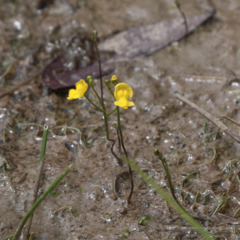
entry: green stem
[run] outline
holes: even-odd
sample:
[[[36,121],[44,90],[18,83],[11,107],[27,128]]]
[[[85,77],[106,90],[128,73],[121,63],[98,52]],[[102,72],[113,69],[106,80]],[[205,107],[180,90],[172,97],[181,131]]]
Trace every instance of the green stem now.
[[[15,234],[13,238],[13,240],[18,240],[20,236],[22,229],[30,216],[34,213],[35,210],[39,205],[46,197],[59,183],[70,171],[72,167],[72,165],[70,165],[59,177],[52,182],[48,188],[38,199],[31,208],[26,214],[25,216],[18,227]]]
[[[186,211],[182,209],[172,197],[167,193],[165,191],[162,187],[158,186],[154,180],[149,178],[147,174],[143,172],[137,164],[132,160],[128,158],[126,160],[129,165],[143,178],[145,182],[149,185],[160,195],[181,215],[185,218],[185,220],[191,224],[199,234],[200,234],[207,240],[213,240],[213,239],[203,227],[201,224],[200,224],[189,215]]]
[[[109,138],[108,121],[108,115],[105,108],[103,96],[103,82],[102,77],[101,62],[100,55],[97,44],[97,33],[98,32],[94,31],[93,36],[93,40],[96,50],[98,59],[99,67],[100,78],[101,92],[101,100],[98,94],[95,90],[92,84],[91,86],[92,88],[98,98],[99,101],[102,107],[103,112],[104,116],[105,127],[107,140],[112,142],[111,151],[111,152],[117,160],[120,165],[122,165],[120,157],[119,159],[113,149],[115,144],[115,140]]]
[[[102,77],[101,62],[100,55],[97,44],[97,40],[95,38],[94,43],[96,49],[97,55],[97,56],[99,64],[100,81],[101,93],[101,99],[103,107],[104,112],[105,110],[105,108],[103,96],[103,82]]]
[[[162,153],[158,150],[156,149],[154,152],[155,155],[158,156],[158,157],[161,161],[163,165],[168,181],[170,190],[172,195],[174,199],[185,212],[187,211],[181,206],[181,205],[175,195],[174,189],[173,186],[171,179],[171,177],[168,166],[167,165],[166,160],[167,159],[163,158]]]
[[[108,87],[109,90],[114,99],[115,99],[113,91],[112,91],[111,87]]]
[[[118,128],[116,124],[112,125],[116,128],[118,140],[119,146],[119,153],[121,153],[121,143],[120,136]]]
[[[116,107],[114,110],[107,114],[107,116],[111,115],[113,113],[118,109]]]
[[[48,126],[46,125],[44,125],[44,129],[43,134],[42,144],[40,156],[40,162],[42,161],[46,151],[47,138],[48,134]]]
[[[110,86],[108,88],[110,92],[114,99],[115,99],[114,94]],[[114,110],[107,114],[108,117],[110,115],[117,110],[117,106]]]
[[[100,105],[101,103],[102,108],[102,112],[105,113],[105,108],[103,103],[100,97],[96,91],[94,87],[94,86],[91,85],[92,88],[99,101]]]
[[[108,141],[109,139],[109,135],[108,122],[108,117],[106,113],[104,113],[104,121],[105,125],[106,137]]]
[[[40,183],[41,178],[42,174],[43,166],[44,162],[44,158],[46,150],[47,139],[48,133],[48,126],[46,125],[44,125],[43,137],[42,142],[42,146],[40,156],[40,164],[38,172],[37,177],[35,184],[34,191],[33,200],[31,204],[32,205],[36,202],[38,194]],[[29,219],[26,225],[26,227],[23,234],[23,240],[28,240],[29,238],[30,232],[33,216],[33,214],[32,214]]]
[[[90,103],[91,104],[97,109],[102,112],[104,111],[96,105],[89,99],[87,95],[84,95],[86,98]]]

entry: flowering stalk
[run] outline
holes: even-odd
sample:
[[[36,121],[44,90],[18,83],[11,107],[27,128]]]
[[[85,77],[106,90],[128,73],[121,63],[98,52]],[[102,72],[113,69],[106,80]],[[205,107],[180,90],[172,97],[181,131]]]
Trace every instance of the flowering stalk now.
[[[102,77],[101,62],[100,55],[97,44],[97,31],[93,31],[93,34],[92,39],[94,43],[96,49],[98,61],[99,63],[99,67],[100,79],[101,95],[101,99],[103,107],[103,110],[105,110],[105,108],[103,96],[103,82]]]
[[[120,110],[118,106],[117,109],[117,116],[118,128],[120,137],[121,145],[122,145],[127,161],[129,158],[128,159],[128,154],[127,152],[124,144],[122,131],[121,127],[120,114]],[[134,187],[133,176],[131,167],[128,162],[128,170],[130,179],[131,187],[130,192],[127,199],[127,201],[129,204],[133,193]]]
[[[105,129],[106,133],[106,137],[108,141],[112,142],[111,148],[111,152],[113,155],[117,160],[119,165],[122,165],[121,160],[114,151],[113,149],[115,144],[115,140],[114,139],[110,139],[109,134],[108,117],[110,115],[117,110],[116,109],[116,108],[108,114],[107,113],[105,109],[104,102],[103,104],[102,100],[98,94],[94,87],[93,80],[92,76],[88,76],[87,79],[89,83],[89,84],[93,90],[98,99],[101,106],[102,106],[102,110],[104,118]]]
[[[97,97],[101,107],[99,107],[94,103],[93,103],[90,99],[86,94],[87,89],[88,91],[88,84],[82,79],[78,82],[76,84],[76,89],[70,89],[69,92],[68,100],[77,99],[82,97],[85,96],[88,101],[97,109],[103,113],[104,119],[105,129],[106,133],[106,137],[108,141],[112,142],[111,151],[111,152],[113,155],[117,160],[120,165],[122,165],[121,160],[114,151],[113,149],[115,144],[115,140],[110,138],[109,135],[108,116],[115,112],[116,110],[116,108],[111,112],[107,114],[106,110],[105,109],[104,104],[102,101],[102,100],[96,90],[95,90],[92,76],[88,76],[87,78],[87,82],[88,80],[90,86]]]
[[[95,30],[92,37],[97,53],[99,64],[100,77],[101,91],[101,98],[95,89],[92,76],[87,76],[87,80],[93,91],[97,97],[100,104],[102,108],[99,107],[88,98],[86,94],[85,94],[88,88],[87,84],[84,80],[80,80],[76,85],[76,89],[70,89],[69,94],[68,100],[76,99],[85,96],[90,103],[96,108],[103,113],[106,135],[108,141],[112,142],[111,152],[117,160],[120,165],[122,165],[121,160],[113,150],[115,144],[115,140],[110,138],[109,133],[108,116],[112,114],[117,110],[117,120],[118,124],[117,129],[119,132],[118,136],[119,142],[119,146],[122,146],[126,157],[128,160],[128,154],[124,145],[123,136],[121,128],[120,119],[120,112],[119,107],[124,107],[122,108],[127,109],[135,104],[129,100],[133,94],[132,88],[128,84],[124,83],[118,83],[117,77],[113,74],[111,81],[107,80],[105,83],[113,97],[114,97],[115,101],[114,103],[117,107],[109,113],[107,113],[105,108],[103,96],[102,76],[100,56],[97,45],[97,33]],[[130,166],[128,163],[129,171],[129,175],[131,183],[131,189],[127,200],[129,204],[132,196],[134,186],[133,181],[132,171]],[[115,87],[114,93],[112,92],[111,87],[111,83],[113,83]]]
[[[121,126],[120,114],[120,110],[119,107],[123,107],[124,109],[128,109],[129,106],[133,106],[135,104],[127,99],[132,98],[133,93],[132,88],[128,85],[125,83],[119,83],[118,85],[118,79],[114,74],[111,79],[112,84],[116,87],[115,88],[114,94],[111,89],[110,84],[109,85],[107,80],[106,84],[110,92],[114,98],[115,100],[114,104],[117,106],[117,127],[119,143],[119,146],[122,146],[126,158],[128,161],[128,154],[125,147],[123,137]],[[127,201],[129,204],[133,193],[134,186],[132,170],[130,165],[128,163],[128,170],[130,179],[131,187],[130,192],[127,199]]]

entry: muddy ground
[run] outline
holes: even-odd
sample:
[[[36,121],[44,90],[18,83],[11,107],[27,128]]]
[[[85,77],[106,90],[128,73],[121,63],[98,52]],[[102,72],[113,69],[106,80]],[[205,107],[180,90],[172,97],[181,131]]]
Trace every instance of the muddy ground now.
[[[52,194],[44,200],[35,212],[31,231],[37,240],[118,239],[203,239],[152,190],[150,186],[143,185],[135,189],[131,203],[125,212],[121,211],[125,202],[114,195],[114,180],[117,174],[128,169],[118,165],[110,151],[110,144],[106,141],[102,116],[84,99],[68,101],[66,92],[52,92],[41,82],[41,70],[59,54],[68,51],[74,52],[78,46],[87,48],[89,36],[94,29],[98,30],[100,40],[133,26],[152,23],[180,16],[172,0],[140,0],[132,1],[124,0],[54,1],[48,5],[42,1],[37,5],[35,1],[11,1],[3,0],[0,4],[0,47],[1,73],[0,92],[6,91],[28,79],[33,79],[30,83],[20,87],[12,94],[0,98],[0,157],[1,165],[6,161],[8,165],[7,172],[1,167],[0,176],[0,234],[2,240],[13,234],[20,221],[30,207],[40,154],[43,124],[47,124],[50,129],[46,153],[41,193],[68,165],[73,164],[73,169]],[[114,74],[122,81],[132,86],[134,93],[133,99],[135,106],[130,109],[121,111],[124,138],[129,154],[139,166],[147,170],[156,182],[168,190],[161,162],[152,154],[155,148],[159,149],[167,160],[172,176],[177,198],[191,215],[200,218],[201,222],[216,239],[239,239],[240,233],[239,145],[228,136],[188,106],[176,99],[173,92],[177,91],[201,107],[215,116],[226,115],[238,121],[239,117],[239,69],[240,55],[239,46],[240,2],[236,0],[213,0],[217,13],[213,18],[183,40],[174,43],[150,56],[142,56],[134,60],[116,64],[115,69],[107,78]],[[181,4],[186,15],[193,15],[203,10],[203,1],[182,0]],[[114,109],[111,97],[106,93],[106,105],[109,110]],[[222,121],[238,135],[238,127],[224,120]],[[82,41],[69,46],[69,41],[76,36]],[[149,220],[139,224],[141,216],[148,216]],[[111,127],[111,136],[116,139],[116,130]],[[114,117],[110,117],[110,126],[117,121]],[[89,96],[94,100],[94,95],[89,91]],[[96,88],[100,87],[96,79]]]

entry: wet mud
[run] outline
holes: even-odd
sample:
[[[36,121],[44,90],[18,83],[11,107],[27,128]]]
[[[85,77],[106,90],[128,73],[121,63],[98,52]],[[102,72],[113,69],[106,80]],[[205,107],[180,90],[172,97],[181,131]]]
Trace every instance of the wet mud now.
[[[16,228],[28,209],[32,198],[39,160],[44,123],[50,128],[40,193],[69,165],[73,164],[73,170],[41,204],[35,211],[31,230],[36,240],[119,239],[202,239],[189,224],[184,221],[170,206],[134,173],[134,177],[136,185],[131,204],[126,208],[125,196],[128,190],[128,177],[123,172],[128,170],[126,164],[120,167],[110,152],[110,143],[106,141],[102,116],[83,98],[71,101],[67,101],[67,92],[50,91],[41,81],[41,72],[53,59],[65,52],[72,54],[73,58],[77,51],[84,56],[92,30],[97,29],[101,40],[134,26],[149,24],[181,16],[173,1],[162,0],[112,1],[103,0],[79,1],[38,1],[1,1],[0,6],[0,61],[0,93],[4,92],[29,79],[29,83],[22,86],[0,99],[0,235],[2,240],[14,234]],[[238,121],[240,116],[239,111],[239,64],[240,60],[239,43],[239,17],[240,3],[236,0],[213,1],[217,11],[214,17],[181,41],[172,43],[165,48],[149,56],[142,56],[130,61],[122,61],[116,64],[112,73],[103,78],[109,78],[115,73],[122,82],[126,82],[133,88],[134,94],[132,100],[136,105],[130,109],[121,111],[124,140],[130,157],[160,185],[168,191],[168,186],[162,164],[154,154],[154,149],[159,149],[167,160],[177,198],[189,213],[201,222],[216,239],[238,239],[240,234],[239,144],[234,141],[195,111],[175,97],[174,92],[178,92],[216,117],[226,115]],[[210,3],[203,1],[182,0],[181,5],[186,15],[195,15]],[[111,96],[105,91],[106,108],[110,110],[114,108]],[[238,135],[239,129],[234,124],[223,119],[222,121]],[[111,126],[110,133],[111,137],[117,139],[116,129]],[[109,117],[110,127],[117,119]],[[89,98],[98,101],[89,90]],[[115,185],[120,197],[116,197],[114,190]],[[96,88],[99,89],[99,81],[95,80]],[[91,59],[83,58],[87,63]],[[116,175],[119,182],[115,183]]]

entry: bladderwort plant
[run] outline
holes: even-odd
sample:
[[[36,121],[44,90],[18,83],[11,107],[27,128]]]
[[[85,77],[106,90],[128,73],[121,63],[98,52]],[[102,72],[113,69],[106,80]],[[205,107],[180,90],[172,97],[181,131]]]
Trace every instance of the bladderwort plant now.
[[[103,114],[106,135],[106,139],[112,143],[111,148],[111,152],[116,159],[120,165],[122,165],[122,161],[117,155],[114,151],[115,140],[110,138],[108,118],[112,114],[116,113],[117,121],[116,129],[117,129],[119,145],[123,149],[126,163],[128,164],[128,168],[129,176],[131,184],[131,188],[128,196],[127,197],[127,202],[130,203],[133,192],[134,186],[132,169],[138,173],[143,179],[147,183],[159,194],[188,222],[194,227],[197,232],[201,234],[204,238],[208,240],[213,239],[203,227],[203,226],[190,216],[184,208],[180,204],[175,196],[174,191],[166,161],[158,150],[155,150],[154,153],[161,160],[168,179],[170,190],[173,196],[173,198],[167,193],[165,191],[162,187],[158,186],[155,182],[146,175],[133,160],[129,158],[127,151],[124,144],[124,140],[121,126],[120,115],[120,107],[127,111],[129,107],[136,105],[130,100],[133,95],[133,91],[131,87],[126,83],[119,83],[118,79],[114,74],[110,80],[106,80],[105,83],[106,86],[113,98],[113,103],[116,107],[112,111],[108,113],[105,107],[103,96],[103,83],[101,71],[101,63],[100,56],[97,45],[97,33],[95,30],[93,34],[93,39],[96,50],[99,63],[100,79],[100,87],[101,91],[100,95],[95,89],[93,78],[92,76],[88,76],[87,79],[89,85],[98,99],[98,103],[94,103],[88,96],[86,93],[88,89],[88,84],[82,79],[75,84],[76,89],[70,89],[69,94],[67,99],[70,100],[76,99],[84,97],[89,101],[89,103]],[[112,89],[114,86],[114,92]]]
[[[105,84],[107,88],[111,94],[114,100],[115,109],[108,113],[105,107],[103,96],[103,83],[101,71],[101,63],[100,56],[97,45],[97,33],[98,32],[94,31],[92,39],[96,48],[99,63],[100,79],[100,87],[101,91],[100,96],[95,89],[93,77],[88,75],[87,80],[89,85],[98,99],[98,103],[94,103],[87,95],[86,93],[88,89],[88,84],[82,79],[75,84],[76,89],[70,89],[69,92],[68,100],[71,100],[80,98],[85,97],[89,102],[92,105],[103,114],[106,135],[106,139],[112,143],[111,148],[111,152],[116,159],[120,165],[122,165],[122,161],[117,155],[114,151],[115,140],[110,138],[108,118],[111,115],[116,112],[117,118],[117,129],[119,140],[119,144],[122,148],[124,152],[126,158],[128,158],[128,154],[124,144],[123,134],[122,131],[120,117],[120,107],[126,110],[130,107],[135,105],[133,102],[128,100],[133,96],[133,91],[131,87],[126,83],[119,83],[118,79],[114,74],[110,80],[106,80]],[[127,198],[127,202],[130,203],[134,187],[132,169],[128,163],[128,169],[130,180],[131,186],[129,194]],[[112,87],[114,87],[114,91],[113,93]]]

